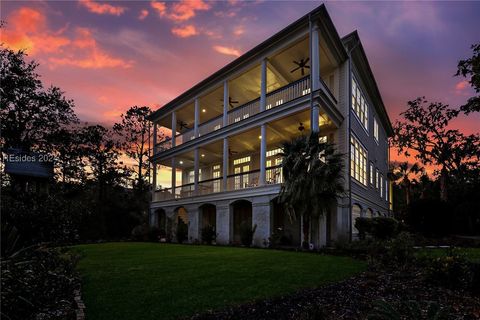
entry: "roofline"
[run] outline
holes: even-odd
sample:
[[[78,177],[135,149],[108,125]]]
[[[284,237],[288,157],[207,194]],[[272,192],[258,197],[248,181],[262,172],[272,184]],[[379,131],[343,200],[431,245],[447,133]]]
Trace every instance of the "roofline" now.
[[[168,112],[179,105],[191,99],[205,88],[214,83],[231,72],[231,70],[256,58],[256,56],[287,35],[309,25],[310,20],[319,19],[321,26],[328,30],[326,36],[340,57],[346,60],[348,56],[342,41],[328,13],[324,4],[321,5],[289,25],[269,38],[226,65],[208,77],[184,92],[149,115],[148,119],[153,121],[161,115]]]
[[[353,46],[352,52],[356,52],[358,47],[358,52],[362,61],[361,61],[364,65],[366,67],[367,75],[370,79],[373,85],[373,89],[375,97],[371,98],[377,99],[378,104],[380,107],[380,112],[386,125],[387,134],[390,138],[394,134],[393,127],[387,112],[381,95],[370,65],[365,51],[362,43],[358,34],[357,29],[342,38],[343,43],[347,46],[347,42],[353,41],[357,44]]]

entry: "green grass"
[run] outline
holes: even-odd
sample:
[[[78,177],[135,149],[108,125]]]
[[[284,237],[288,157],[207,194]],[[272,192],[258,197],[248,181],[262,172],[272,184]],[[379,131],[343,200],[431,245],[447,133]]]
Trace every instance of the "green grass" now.
[[[73,247],[83,255],[78,267],[83,279],[82,295],[86,306],[87,317],[91,320],[119,319],[173,319],[209,309],[218,309],[228,305],[290,293],[302,288],[316,287],[346,278],[365,269],[366,263],[349,258],[315,254],[270,250],[224,247],[144,243],[106,243]]]
[[[426,248],[424,249],[420,249],[416,254],[417,257],[435,257],[433,258],[441,257],[447,254],[448,250],[449,249],[443,248]],[[460,252],[465,253],[466,256],[468,260],[475,262],[480,262],[480,248],[458,248],[457,250]]]

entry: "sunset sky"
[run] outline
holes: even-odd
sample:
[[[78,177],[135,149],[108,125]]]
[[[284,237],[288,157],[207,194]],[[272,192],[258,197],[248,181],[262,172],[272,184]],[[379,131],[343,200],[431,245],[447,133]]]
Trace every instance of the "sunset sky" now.
[[[147,105],[158,108],[254,46],[322,3],[318,2],[270,2],[266,1],[246,2],[235,1],[215,2],[194,2],[128,1],[103,2],[82,0],[78,1],[1,1],[1,19],[8,22],[1,34],[1,43],[16,49],[24,49],[41,64],[39,71],[45,85],[55,84],[65,91],[68,98],[74,99],[80,120],[108,125],[118,120],[120,114],[133,105]],[[474,93],[463,78],[454,77],[457,61],[471,55],[470,45],[480,40],[480,2],[418,2],[325,2],[341,37],[354,30],[358,30],[391,119],[396,120],[400,112],[406,108],[406,101],[422,96],[456,106],[465,102]],[[455,125],[466,133],[479,132],[479,114],[456,120]]]

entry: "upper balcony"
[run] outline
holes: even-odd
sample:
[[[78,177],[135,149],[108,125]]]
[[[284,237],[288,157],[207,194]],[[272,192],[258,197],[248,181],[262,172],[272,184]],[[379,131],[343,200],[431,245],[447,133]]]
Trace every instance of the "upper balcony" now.
[[[311,90],[311,70],[315,65],[310,58],[310,38],[308,34],[295,39],[262,60],[234,74],[189,102],[176,108],[155,122],[157,142],[154,149],[154,155],[167,150],[249,118],[264,111],[272,109],[310,94]],[[320,40],[318,59],[321,61],[319,71],[320,88],[335,105],[339,95],[339,71],[338,64],[326,47]],[[262,90],[264,90],[265,101],[262,108]]]

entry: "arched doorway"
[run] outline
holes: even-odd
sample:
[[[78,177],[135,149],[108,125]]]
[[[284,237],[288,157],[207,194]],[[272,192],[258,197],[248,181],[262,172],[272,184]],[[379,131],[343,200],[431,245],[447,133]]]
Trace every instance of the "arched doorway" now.
[[[357,218],[361,217],[362,208],[358,204],[354,204],[352,207],[351,213],[352,217],[352,238],[356,239],[357,237],[358,239],[358,230],[355,226],[356,217]]]
[[[200,224],[201,228],[203,228],[207,226],[212,226],[216,229],[216,206],[212,204],[203,204],[203,205],[199,207],[201,219],[201,223]]]
[[[373,218],[375,215],[372,209],[370,208],[368,208],[366,212],[366,217],[369,218]]]
[[[276,198],[271,201],[271,207],[273,219],[272,241],[278,242],[271,245],[290,246],[300,246],[301,242],[301,234],[300,221],[294,217],[290,217],[285,211],[283,205],[278,202],[278,198]]]
[[[251,202],[244,200],[240,200],[232,203],[231,208],[233,215],[233,244],[241,244],[241,229],[243,225],[252,227],[252,206]]]
[[[176,209],[175,208],[173,220],[174,226],[174,238],[175,238],[177,242],[182,243],[188,240],[188,223],[189,223],[187,210],[183,207],[180,207]]]

